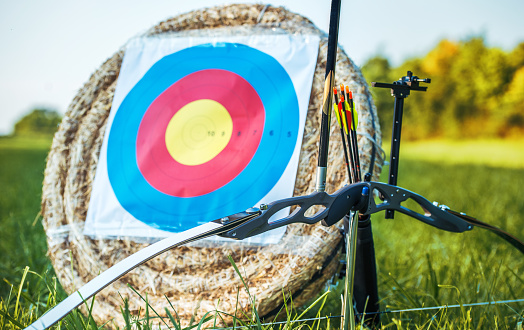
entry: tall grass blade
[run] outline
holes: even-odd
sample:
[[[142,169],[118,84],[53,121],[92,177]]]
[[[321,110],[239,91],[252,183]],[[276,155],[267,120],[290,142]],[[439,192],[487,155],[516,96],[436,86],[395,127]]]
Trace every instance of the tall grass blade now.
[[[414,307],[419,308],[423,306],[410,294],[405,289],[391,274],[388,274],[390,279],[394,282],[398,289],[403,295]]]
[[[178,314],[176,310],[171,302],[168,297],[164,294],[164,296],[175,314],[176,318],[177,319],[172,319],[173,315],[169,312],[168,311],[166,307],[166,312],[171,316],[171,321],[172,321],[174,326],[175,326],[176,330],[181,330],[181,322]]]
[[[129,308],[129,303],[128,298],[124,298],[119,291],[119,293],[118,293],[123,302],[124,306],[120,306],[121,313],[123,317],[125,324],[125,330],[131,330],[131,320]]]
[[[230,262],[234,268],[236,273],[237,273],[241,280],[243,284],[244,288],[245,288],[252,303],[252,312],[256,319],[257,329],[261,330],[262,329],[261,325],[261,321],[258,312],[255,307],[255,299],[252,297],[248,287],[242,276],[231,255],[227,255]]]
[[[164,309],[166,313],[166,314],[175,328],[176,330],[180,330],[180,327],[175,319],[169,310],[168,310],[166,306]]]
[[[0,310],[0,315],[1,315],[7,319],[10,322],[14,325],[21,329],[25,328],[24,327],[23,325],[10,315],[5,311],[4,310]],[[3,326],[2,327],[3,329]]]
[[[29,267],[27,265],[24,269],[23,275],[21,281],[18,291],[15,307],[15,309],[14,314],[16,318],[18,315],[18,310],[20,298],[22,291],[23,286],[28,272],[29,271]]]
[[[146,304],[146,317],[148,321],[148,327],[149,325],[149,308],[153,311],[162,322],[169,328],[169,325],[165,322],[164,318],[159,315],[153,307],[149,304],[147,299],[147,295],[146,294],[146,299],[134,288],[130,285],[128,283],[128,287],[130,287]]]
[[[297,318],[298,319],[300,319],[317,304],[322,301],[322,307],[324,304],[326,299],[330,292],[331,291],[326,291],[303,311]]]
[[[429,285],[432,292],[432,295],[437,304],[440,305],[439,294],[438,280],[437,277],[435,270],[433,268],[431,260],[430,255],[429,253],[426,253],[426,257],[428,269],[430,277],[430,281]]]

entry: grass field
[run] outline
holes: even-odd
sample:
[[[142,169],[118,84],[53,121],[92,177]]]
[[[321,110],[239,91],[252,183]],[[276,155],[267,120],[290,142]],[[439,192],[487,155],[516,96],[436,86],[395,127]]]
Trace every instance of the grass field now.
[[[385,220],[381,214],[373,216],[373,223],[379,280],[379,289],[383,310],[470,303],[524,298],[524,258],[518,251],[494,235],[481,229],[459,234],[444,232],[399,214],[392,220]],[[481,220],[502,228],[524,240],[524,146],[522,142],[504,141],[462,142],[431,141],[426,143],[406,143],[402,146],[399,185],[459,211],[463,211]],[[26,140],[0,138],[0,230],[2,236],[0,246],[0,329],[18,329],[14,324],[25,325],[65,296],[53,279],[53,270],[46,256],[45,234],[38,217],[45,159],[50,139]],[[385,329],[515,329],[517,323],[523,320],[524,306],[523,302],[504,305],[471,307],[387,314],[381,316]],[[340,285],[329,296],[320,314],[325,315],[340,315]],[[71,329],[82,327],[77,318],[70,318],[63,327]],[[321,323],[320,328],[327,328],[327,323]],[[331,327],[337,327],[336,322],[331,321]],[[34,272],[25,274],[27,267]],[[308,314],[313,316],[318,313],[313,311]]]
[[[477,228],[472,231],[460,234],[444,232],[402,215],[396,215],[394,220],[375,219],[375,238],[378,264],[384,304],[398,309],[447,304],[456,304],[520,298],[524,297],[524,279],[521,274],[524,268],[524,259],[521,253],[491,233]],[[482,165],[458,165],[406,160],[400,170],[398,185],[421,194],[430,200],[445,204],[455,210],[463,212],[506,230],[520,238],[524,238],[523,216],[524,212],[524,199],[521,195],[524,184],[524,169],[503,169]],[[473,325],[488,321],[483,319],[483,314],[490,319],[486,327],[495,326],[495,320],[510,328],[520,316],[509,307],[498,307],[505,310],[488,311],[484,308],[471,309],[469,318],[477,320]],[[434,310],[421,315],[415,324],[431,319]],[[464,311],[458,309],[447,313],[458,320]],[[524,304],[510,306],[522,315]]]
[[[453,165],[481,165],[499,168],[524,168],[524,139],[518,140],[507,140],[503,141],[497,140],[435,140],[403,143],[401,146],[401,159],[418,161],[422,160],[432,162],[443,163]]]
[[[40,138],[36,139],[18,138],[14,139],[0,138],[0,185],[2,189],[0,197],[0,231],[2,235],[0,242],[0,277],[3,281],[0,285],[0,293],[3,298],[9,290],[4,279],[12,283],[19,281],[25,267],[29,266],[31,270],[40,273],[52,270],[50,263],[45,256],[47,249],[44,230],[38,218],[39,212],[44,168],[46,158],[50,144],[50,138]]]

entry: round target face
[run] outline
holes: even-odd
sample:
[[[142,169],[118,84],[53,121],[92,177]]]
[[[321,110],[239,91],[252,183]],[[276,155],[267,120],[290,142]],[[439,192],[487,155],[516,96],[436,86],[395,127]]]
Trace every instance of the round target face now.
[[[299,119],[298,101],[291,79],[278,61],[266,53],[241,44],[223,43],[191,47],[167,56],[156,62],[127,95],[116,112],[108,138],[107,160],[108,174],[114,193],[122,207],[137,219],[156,228],[172,231],[186,230],[198,224],[241,211],[254,205],[272,189],[286,168],[297,142]]]

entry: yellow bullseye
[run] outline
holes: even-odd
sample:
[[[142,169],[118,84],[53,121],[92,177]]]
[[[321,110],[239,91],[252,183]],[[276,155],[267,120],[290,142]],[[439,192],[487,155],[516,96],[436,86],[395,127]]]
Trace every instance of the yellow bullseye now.
[[[205,99],[190,102],[180,109],[171,119],[167,127],[165,135],[165,142],[169,153],[174,160],[184,165],[191,166],[203,164],[209,161],[218,155],[227,145],[232,135],[233,129],[233,121],[228,111],[219,103],[213,100]]]

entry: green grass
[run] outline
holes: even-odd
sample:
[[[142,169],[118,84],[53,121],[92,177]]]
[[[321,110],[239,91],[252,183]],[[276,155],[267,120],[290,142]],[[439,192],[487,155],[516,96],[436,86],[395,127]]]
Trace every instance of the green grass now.
[[[403,215],[397,213],[394,220],[387,220],[375,215],[374,230],[382,300],[385,306],[395,309],[452,304],[461,304],[487,301],[524,298],[524,279],[522,275],[524,268],[524,259],[521,253],[495,235],[479,228],[460,234],[441,231]],[[524,169],[504,169],[482,165],[463,165],[406,160],[400,166],[398,181],[399,185],[422,195],[430,200],[448,205],[451,209],[464,212],[483,221],[501,228],[524,240],[524,199],[521,194],[524,183]],[[463,309],[447,310],[446,319],[463,321],[472,318],[473,328],[483,323],[488,328],[497,324],[503,328],[513,328],[523,313],[524,302],[507,307],[471,308],[468,317]],[[425,324],[436,311],[430,311],[417,316],[408,316],[404,324]],[[391,322],[397,315],[386,318]]]
[[[6,312],[17,321],[26,324],[36,319],[36,315],[40,315],[57,301],[65,297],[65,293],[56,281],[51,263],[46,256],[47,248],[44,230],[41,223],[39,215],[43,176],[46,158],[51,142],[51,137],[0,137],[0,186],[2,190],[0,196],[0,231],[2,235],[0,242],[0,312]],[[5,317],[0,317],[0,329],[9,328]]]
[[[0,231],[2,235],[0,242],[0,278],[13,283],[19,280],[25,267],[29,266],[31,270],[41,274],[52,271],[52,267],[46,255],[47,248],[44,229],[38,218],[39,214],[44,167],[50,141],[44,146],[41,139],[34,141],[30,146],[18,147],[23,141],[15,138],[11,139],[1,138],[0,143],[0,185],[2,189],[0,197]],[[0,296],[5,296],[9,289],[4,283],[0,287]],[[7,141],[13,141],[12,145],[8,145]]]
[[[374,215],[373,224],[382,310],[524,298],[524,258],[518,251],[491,233],[477,228],[470,232],[460,234],[444,232],[397,213],[394,220],[385,220],[382,214]],[[0,138],[0,233],[0,329],[18,329],[13,324],[27,325],[65,296],[46,257],[45,233],[38,218],[43,173],[49,141]],[[522,194],[524,182],[523,152],[519,142],[503,141],[475,142],[470,144],[432,141],[425,145],[421,143],[403,143],[398,183],[403,187],[444,204],[506,230],[524,240],[524,198]],[[518,322],[523,320],[524,303],[515,303],[508,305],[470,307],[433,311],[397,313],[382,315],[383,326],[387,329],[515,329]],[[319,315],[339,315],[341,284],[328,294],[320,311],[318,307],[311,308],[303,317],[313,317]],[[88,319],[75,312],[61,324],[61,329],[98,328]],[[336,320],[331,320],[329,326],[327,322],[294,324],[292,328],[303,327],[317,328],[338,327]],[[149,320],[138,321],[128,314],[130,322],[129,329],[148,328]],[[304,310],[294,310],[291,302],[283,316],[290,320],[298,317]],[[271,327],[261,325],[255,317],[254,324],[265,329]],[[497,151],[496,157],[486,156]],[[121,309],[126,314],[125,301]]]
[[[15,150],[38,150],[47,152],[51,145],[52,140],[52,136],[48,135],[34,134],[36,135],[7,136],[0,136],[0,149],[4,150],[8,149],[9,150],[17,149]]]
[[[474,164],[502,168],[524,168],[524,139],[518,140],[436,140],[401,143],[401,148],[400,161],[405,160],[424,161],[449,164],[452,165],[458,164],[467,165]],[[386,146],[386,151],[389,151],[389,145]]]

